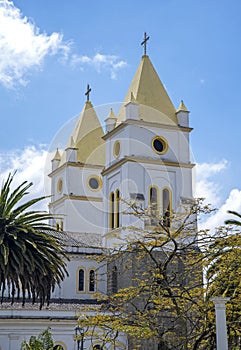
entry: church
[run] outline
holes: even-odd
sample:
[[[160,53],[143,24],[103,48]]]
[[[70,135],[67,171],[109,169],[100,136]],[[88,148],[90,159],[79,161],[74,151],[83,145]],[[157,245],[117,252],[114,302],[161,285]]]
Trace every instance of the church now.
[[[147,38],[146,33],[143,41],[144,53],[118,112],[110,109],[103,129],[96,111],[90,100],[91,87],[87,85],[86,101],[75,126],[64,149],[57,149],[52,159],[51,184],[51,200],[48,211],[56,216],[51,224],[56,227],[64,241],[66,251],[70,259],[67,263],[69,275],[53,293],[50,305],[39,310],[38,306],[27,303],[24,308],[18,302],[12,305],[6,301],[0,308],[0,350],[18,350],[22,341],[29,339],[31,335],[37,335],[46,328],[50,328],[56,346],[64,350],[87,349],[97,350],[103,347],[98,339],[88,340],[83,337],[81,344],[75,340],[75,329],[78,317],[84,314],[90,305],[96,306],[96,313],[99,307],[95,292],[105,295],[121,287],[117,274],[115,280],[108,281],[107,266],[97,261],[94,257],[102,254],[103,249],[111,249],[130,236],[134,228],[143,229],[154,224],[149,221],[144,221],[133,215],[124,215],[128,209],[128,203],[135,200],[143,208],[150,208],[163,215],[174,210],[182,203],[193,198],[192,187],[192,173],[193,165],[190,158],[189,136],[192,129],[189,125],[189,112],[183,101],[175,108],[162,83],[146,51]],[[128,345],[124,334],[120,334],[115,349],[127,349]],[[112,345],[107,344],[104,349],[114,349]]]

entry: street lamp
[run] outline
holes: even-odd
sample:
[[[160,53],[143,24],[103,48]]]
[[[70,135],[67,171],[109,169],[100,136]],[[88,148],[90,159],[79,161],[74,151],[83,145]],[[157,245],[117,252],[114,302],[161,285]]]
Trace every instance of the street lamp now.
[[[77,342],[77,350],[84,350],[84,328],[82,328],[78,326],[76,326],[75,329],[75,339]],[[80,336],[80,338],[76,338],[78,337],[79,334]]]

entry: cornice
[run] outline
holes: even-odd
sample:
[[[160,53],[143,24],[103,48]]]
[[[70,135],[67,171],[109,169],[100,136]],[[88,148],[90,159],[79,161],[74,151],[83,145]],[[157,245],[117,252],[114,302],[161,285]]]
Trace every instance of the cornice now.
[[[141,157],[133,157],[127,156],[111,165],[107,168],[102,171],[102,176],[104,176],[108,174],[117,168],[124,164],[128,162],[134,162],[139,163],[154,164],[161,165],[171,167],[190,168],[191,169],[196,165],[192,163],[187,163],[175,162],[166,160],[149,158]]]
[[[114,129],[106,134],[102,137],[105,141],[106,140],[110,137],[117,133],[125,127],[125,126],[130,125],[135,125],[149,127],[154,127],[169,130],[176,130],[184,132],[190,132],[194,129],[193,128],[180,126],[181,125],[170,125],[153,122],[149,122],[141,120],[139,120],[129,119],[121,123]]]

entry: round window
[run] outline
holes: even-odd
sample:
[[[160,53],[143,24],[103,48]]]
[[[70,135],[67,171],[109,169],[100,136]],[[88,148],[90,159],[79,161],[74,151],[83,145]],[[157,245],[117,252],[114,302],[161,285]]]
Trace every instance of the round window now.
[[[57,183],[57,191],[60,195],[62,193],[63,187],[63,182],[62,178],[60,178]]]
[[[120,142],[118,141],[117,140],[114,144],[114,156],[117,158],[120,154]]]
[[[155,152],[159,154],[163,154],[167,151],[168,147],[166,140],[161,137],[157,136],[158,137],[154,137],[152,141],[152,146]]]
[[[91,190],[96,191],[98,191],[101,187],[101,179],[97,176],[90,176],[88,180],[88,184]]]

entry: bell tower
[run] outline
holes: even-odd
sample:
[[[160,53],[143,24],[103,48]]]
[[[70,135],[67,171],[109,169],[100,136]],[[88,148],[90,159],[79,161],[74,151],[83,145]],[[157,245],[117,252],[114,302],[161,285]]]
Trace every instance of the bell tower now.
[[[89,99],[91,89],[88,84],[86,95],[87,99],[66,147],[60,156],[60,150],[57,150],[52,163],[52,171],[50,175],[52,186],[52,194],[50,206],[50,212],[56,216],[53,223],[59,229],[72,233],[85,233],[102,234],[103,228],[102,205],[103,197],[102,178],[101,173],[104,167],[105,161],[105,151],[103,137],[104,133],[93,106]]]
[[[163,216],[166,225],[170,225],[170,213],[177,208],[184,199],[192,199],[192,171],[193,165],[190,159],[189,133],[193,130],[189,126],[189,112],[182,101],[180,105],[176,110],[146,52],[146,43],[149,38],[145,34],[143,42],[144,48],[144,53],[117,117],[117,121],[112,128],[108,128],[103,138],[106,144],[106,160],[105,167],[102,173],[105,193],[104,200],[104,225],[105,229],[104,240],[104,245],[108,247],[115,245],[119,239],[128,237],[129,233],[128,228],[135,227],[141,229],[148,225],[152,227],[155,223],[150,220],[145,222],[132,215],[126,215],[128,208],[127,203],[134,201],[144,208],[155,212],[157,216]]]

